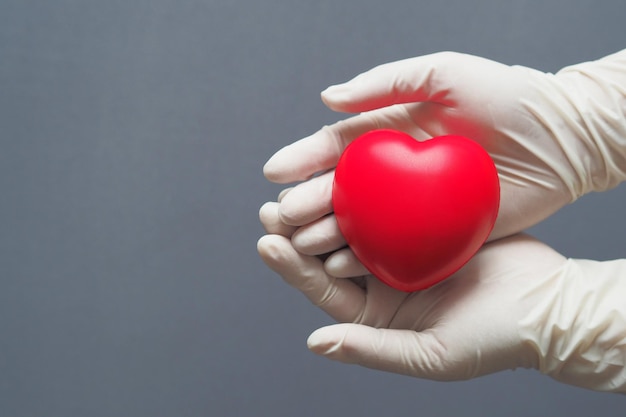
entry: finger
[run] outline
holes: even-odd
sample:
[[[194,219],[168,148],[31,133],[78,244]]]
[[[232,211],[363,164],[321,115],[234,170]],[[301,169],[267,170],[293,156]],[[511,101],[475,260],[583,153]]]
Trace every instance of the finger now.
[[[359,365],[379,370],[435,380],[446,380],[457,379],[449,372],[448,363],[454,363],[447,358],[446,349],[437,339],[433,331],[418,332],[410,330],[388,329],[378,329],[363,325],[346,323],[328,326],[318,329],[310,335],[307,341],[308,347],[315,353],[342,362]]]
[[[299,226],[307,224],[318,219],[332,211],[332,190],[334,175],[333,169],[297,185],[281,195],[280,215],[284,223]],[[379,128],[393,128],[407,133],[417,139],[422,140],[431,136],[415,124],[403,109],[396,108],[390,108],[379,111],[374,114],[368,115],[368,119],[373,125],[362,130],[354,130],[349,134],[350,140],[372,129]],[[327,161],[333,166],[320,165],[316,167],[311,167],[311,176],[317,168],[333,168],[339,156],[335,159]],[[299,158],[295,156],[288,161],[295,166],[298,162]],[[301,156],[306,156],[308,150],[304,148],[298,151]],[[300,178],[289,178],[294,181]],[[335,125],[327,129],[335,129]],[[351,123],[350,118],[345,123]]]
[[[330,255],[326,260],[324,265],[326,272],[333,276],[340,278],[348,278],[362,276],[370,273],[355,255],[353,251],[349,248],[344,248],[346,249],[339,250]]]
[[[361,114],[324,127],[312,135],[286,146],[277,152],[268,160],[263,169],[265,177],[272,182],[281,183],[286,183],[308,179],[317,173],[325,171],[334,167],[346,146],[359,136],[371,130],[382,128],[395,128],[402,131],[407,123],[406,113],[393,109],[388,109],[384,111],[368,114]]]
[[[269,267],[283,277],[286,282],[299,290],[314,304],[321,308],[338,321],[353,321],[360,315],[365,303],[365,292],[350,280],[337,279],[329,275],[324,271],[322,262],[316,257],[303,255],[296,251],[287,238],[277,235],[266,235],[259,240],[257,246],[260,256]]]
[[[306,180],[316,173],[329,169],[335,166],[345,147],[355,138],[373,128],[371,119],[361,116],[358,116],[341,121],[329,126],[325,126],[314,134],[282,148],[271,157],[263,168],[265,177],[272,182],[285,183]]]
[[[279,194],[277,200],[278,203],[280,203],[286,194],[287,195],[293,188],[294,187],[289,187],[287,188],[282,190]]]
[[[265,230],[269,234],[278,234],[287,237],[291,237],[298,227],[288,225],[282,222],[279,215],[279,203],[275,202],[267,202],[259,209],[259,218]]]
[[[332,191],[334,175],[334,171],[330,171],[303,183],[297,185],[282,197],[279,209],[279,214],[282,221],[286,224],[297,226],[302,226],[317,220],[333,211],[332,202]]]
[[[381,65],[359,75],[346,83],[332,86],[322,92],[322,99],[327,106],[333,110],[353,113],[362,112],[398,104],[429,101],[445,104],[449,103],[447,94],[462,71],[461,62],[465,63],[474,58],[467,55],[449,52],[444,52],[407,59]]]
[[[308,225],[300,227],[292,237],[292,243],[296,250],[307,255],[320,255],[335,251],[345,246],[346,242],[339,229],[334,215],[328,215]]]

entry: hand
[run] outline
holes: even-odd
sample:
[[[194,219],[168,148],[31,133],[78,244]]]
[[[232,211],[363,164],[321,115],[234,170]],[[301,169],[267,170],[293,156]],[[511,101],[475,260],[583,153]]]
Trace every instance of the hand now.
[[[294,236],[294,246],[302,253],[316,255],[336,251],[327,261],[327,271],[337,276],[349,276],[366,272],[348,249],[340,250],[345,244],[332,215],[331,192],[334,166],[343,150],[355,137],[375,128],[393,128],[407,132],[419,140],[446,134],[459,134],[475,139],[490,153],[498,168],[501,185],[501,207],[490,240],[510,235],[532,226],[587,192],[605,190],[626,179],[626,50],[598,61],[572,66],[553,75],[518,66],[508,66],[477,57],[453,53],[442,53],[386,64],[362,74],[345,84],[331,87],[322,93],[323,100],[333,110],[347,112],[366,112],[330,126],[277,152],[267,163],[263,171],[269,180],[281,183],[306,180],[284,197],[279,209],[281,220],[288,225],[302,226]]]
[[[623,301],[626,289],[626,261],[598,262],[568,260],[535,239],[521,234],[486,244],[470,262],[455,275],[429,289],[409,294],[387,287],[371,275],[342,279],[327,274],[319,257],[303,255],[295,250],[288,238],[295,230],[279,222],[276,203],[267,203],[262,210],[263,221],[270,234],[259,239],[258,248],[264,261],[290,284],[300,290],[314,303],[342,323],[318,329],[308,339],[310,349],[329,358],[381,370],[435,380],[462,380],[517,367],[535,368],[562,382],[597,390],[626,392],[626,305]]]

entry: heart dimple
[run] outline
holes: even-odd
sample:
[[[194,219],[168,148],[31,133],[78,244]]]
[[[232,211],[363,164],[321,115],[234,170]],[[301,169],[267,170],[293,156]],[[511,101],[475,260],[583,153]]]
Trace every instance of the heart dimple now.
[[[403,132],[391,130],[374,130],[356,139],[345,149],[336,167],[332,197],[334,210],[338,225],[348,244],[356,256],[371,273],[390,286],[403,291],[414,291],[427,288],[443,280],[461,268],[478,250],[490,234],[498,213],[500,193],[498,176],[494,163],[484,149],[474,141],[460,136],[451,135],[436,137],[421,143]]]

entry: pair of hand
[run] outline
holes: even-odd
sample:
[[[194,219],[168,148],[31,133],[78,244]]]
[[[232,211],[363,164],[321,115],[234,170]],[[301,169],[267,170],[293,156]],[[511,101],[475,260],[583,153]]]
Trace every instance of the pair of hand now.
[[[277,152],[263,168],[267,179],[280,183],[301,182],[261,208],[260,218],[268,234],[258,241],[258,250],[264,262],[342,324],[324,327],[311,334],[308,343],[313,351],[341,361],[430,379],[445,380],[465,379],[519,366],[536,368],[564,382],[599,390],[626,391],[626,305],[621,301],[626,294],[626,261],[602,262],[568,260],[540,242],[518,233],[542,220],[585,193],[613,188],[626,177],[626,51],[592,62],[569,67],[553,75],[522,67],[513,67],[462,54],[441,53],[383,65],[322,93],[322,99],[333,110],[359,114],[330,126]],[[375,128],[391,128],[407,132],[418,140],[446,134],[459,134],[475,139],[489,152],[497,166],[501,184],[501,207],[490,240],[463,269],[447,280],[427,290],[409,294],[394,290],[374,279],[348,249],[332,215],[331,192],[334,167],[344,148],[357,136]]]

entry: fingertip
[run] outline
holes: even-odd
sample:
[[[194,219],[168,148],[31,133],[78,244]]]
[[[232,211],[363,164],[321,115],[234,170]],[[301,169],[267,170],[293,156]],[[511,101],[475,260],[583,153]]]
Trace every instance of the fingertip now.
[[[281,176],[281,170],[277,166],[277,159],[275,154],[264,164],[263,169],[263,174],[266,179],[271,182],[278,183],[283,183]]]
[[[263,174],[268,181],[280,184],[284,184],[300,180],[302,180],[303,174],[300,172],[301,168],[293,161],[298,161],[302,156],[294,152],[293,143],[285,146],[273,154],[263,166]]]
[[[301,226],[306,223],[298,221],[299,216],[299,212],[298,207],[294,207],[294,205],[289,203],[289,199],[283,198],[278,209],[278,214],[280,221],[287,225],[294,226]]]
[[[370,273],[354,254],[350,247],[337,251],[327,258],[324,264],[324,267],[327,273],[338,278],[346,278],[366,275]]]
[[[259,210],[259,219],[267,234],[281,235],[288,238],[289,238],[293,235],[297,227],[288,225],[282,222],[278,213],[280,204],[277,202],[268,202],[263,204]]]
[[[257,250],[260,256],[264,259],[269,258],[272,254],[276,252],[276,246],[275,235],[264,235],[257,240]]]
[[[277,201],[279,203],[281,203],[283,199],[294,187],[289,187],[284,189],[278,194]]]
[[[344,112],[346,111],[346,106],[350,101],[350,89],[344,84],[341,84],[330,86],[320,93],[322,102],[330,109],[335,111]]]
[[[334,172],[327,172],[304,183],[299,184],[282,196],[278,212],[280,220],[285,224],[293,226],[302,226],[310,223],[332,212],[332,189]]]
[[[307,339],[307,345],[308,349],[317,354],[322,354],[323,350],[323,346],[325,345],[325,339],[321,333],[319,328],[312,333],[311,333]]]
[[[358,363],[363,364],[363,357],[368,355],[369,352],[376,340],[377,330],[365,325],[350,323],[340,323],[319,328],[310,335],[307,341],[307,345],[312,352],[326,357],[330,359],[353,364]]]
[[[291,264],[296,261],[297,256],[290,243],[289,239],[283,236],[275,234],[268,234],[261,237],[257,242],[257,250],[260,256],[267,266],[276,272],[281,273],[287,264]]]
[[[275,211],[276,202],[265,202],[259,209],[258,213],[259,219],[263,224],[264,220],[268,218],[270,212]]]
[[[342,329],[349,324],[338,324],[320,328],[311,333],[307,340],[307,346],[313,353],[324,356],[333,356],[341,347],[341,341],[346,330]]]

